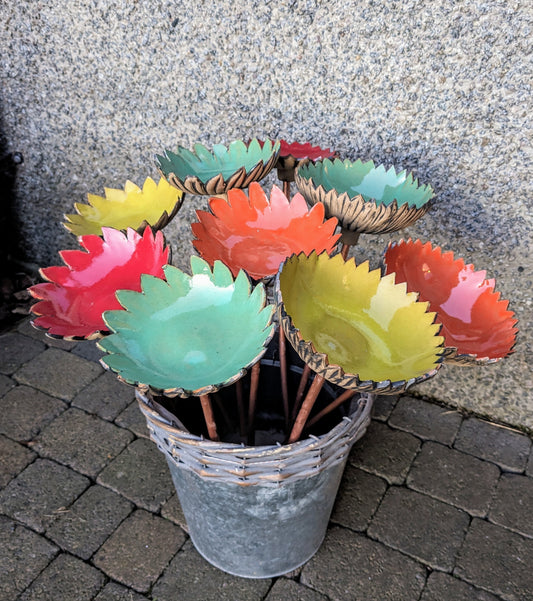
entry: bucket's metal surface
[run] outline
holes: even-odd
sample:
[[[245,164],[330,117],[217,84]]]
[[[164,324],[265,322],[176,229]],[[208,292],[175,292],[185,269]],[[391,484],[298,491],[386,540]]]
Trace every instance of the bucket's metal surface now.
[[[312,557],[322,543],[346,461],[334,464],[312,477],[285,482],[276,487],[246,486],[202,478],[193,472],[179,467],[167,456],[170,471],[187,521],[191,538],[196,548],[203,557],[217,567],[233,575],[252,578],[266,578],[284,574],[300,566]]]

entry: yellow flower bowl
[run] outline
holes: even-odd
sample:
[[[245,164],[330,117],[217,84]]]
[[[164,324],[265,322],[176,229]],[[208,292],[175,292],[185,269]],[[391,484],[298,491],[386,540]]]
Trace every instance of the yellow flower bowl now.
[[[381,393],[399,393],[412,385],[435,375],[442,362],[443,339],[439,334],[440,325],[434,323],[435,314],[427,311],[428,303],[418,302],[416,293],[408,293],[405,284],[395,284],[394,274],[382,277],[380,270],[369,271],[368,261],[357,266],[352,259],[345,262],[339,254],[331,258],[325,253],[302,254],[290,256],[280,267],[276,283],[276,290],[282,326],[287,337],[303,361],[324,378],[344,388]]]

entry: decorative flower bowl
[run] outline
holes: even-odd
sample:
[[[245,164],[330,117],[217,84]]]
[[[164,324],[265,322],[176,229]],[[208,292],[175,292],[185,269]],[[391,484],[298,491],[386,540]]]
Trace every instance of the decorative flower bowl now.
[[[164,275],[162,268],[169,260],[169,249],[164,247],[163,233],[159,232],[154,236],[150,228],[146,228],[142,236],[129,228],[126,234],[105,226],[102,230],[103,238],[96,235],[80,236],[79,243],[86,250],[64,250],[59,253],[66,266],[49,267],[41,270],[41,276],[49,282],[34,285],[29,290],[32,296],[41,300],[30,308],[37,317],[32,323],[38,328],[47,329],[50,336],[68,339],[97,339],[109,331],[102,318],[103,311],[120,308],[114,292],[118,289],[140,290],[141,274],[150,274],[161,279]]]
[[[211,153],[205,146],[195,143],[193,152],[179,145],[176,153],[166,149],[164,156],[157,155],[161,175],[167,179],[169,183],[184,192],[202,195],[212,195],[225,194],[231,188],[246,188],[254,181],[258,181],[265,177],[275,165],[279,155],[280,143],[267,140],[261,145],[257,139],[253,139],[248,145],[239,140],[233,142],[227,147],[220,144],[214,145]]]
[[[353,234],[368,233],[389,233],[408,226],[425,214],[429,208],[429,201],[434,194],[430,185],[419,186],[418,181],[404,171],[397,174],[393,166],[387,171],[383,165],[376,167],[373,161],[363,163],[360,159],[355,162],[325,159],[317,162],[303,162],[297,167],[295,178],[297,187],[311,205],[321,202],[326,206],[326,217],[336,216],[343,230],[342,243],[353,244]]]
[[[289,143],[284,140],[280,140],[280,152],[276,166],[278,178],[282,181],[286,181],[291,182],[295,179],[294,175],[296,167],[301,160],[308,159],[314,161],[326,158],[331,158],[336,156],[336,152],[328,148],[324,150],[318,146],[312,146],[309,142],[303,143],[294,142]]]
[[[76,214],[65,214],[65,228],[77,236],[84,235],[102,235],[102,227],[110,227],[123,231],[132,228],[141,234],[148,225],[154,230],[159,230],[166,226],[178,212],[182,204],[184,197],[183,193],[175,189],[165,179],[161,179],[157,185],[152,178],[146,178],[142,189],[130,181],[126,182],[124,190],[109,188],[105,188],[105,197],[89,194],[88,199],[89,204],[75,203]]]
[[[435,314],[427,312],[428,303],[417,302],[416,293],[407,293],[405,284],[395,284],[394,276],[381,276],[380,270],[369,271],[368,261],[356,267],[353,258],[345,263],[340,255],[330,257],[313,253],[308,257],[302,254],[288,258],[280,268],[276,284],[283,328],[287,337],[304,362],[326,379],[346,389],[382,393],[395,393],[404,391],[411,385],[433,376],[440,366],[443,338],[438,335],[440,325],[434,323]]]
[[[242,270],[234,280],[228,268],[220,261],[216,261],[212,272],[207,263],[194,255],[191,259],[192,277],[169,264],[164,267],[166,282],[148,275],[141,278],[142,292],[119,291],[116,296],[125,310],[105,312],[104,318],[108,326],[114,333],[99,342],[99,347],[109,354],[101,361],[124,381],[145,390],[149,388],[156,394],[185,397],[206,395],[235,382],[243,376],[246,369],[258,361],[264,352],[274,330],[271,324],[273,306],[266,306],[264,286],[260,284],[252,290],[248,277]]]
[[[302,195],[296,194],[290,202],[278,187],[272,187],[270,202],[259,183],[251,183],[248,197],[243,190],[236,189],[228,191],[228,200],[212,197],[209,202],[211,212],[197,211],[199,222],[191,225],[196,238],[193,243],[199,254],[212,265],[216,259],[223,261],[231,270],[235,277],[241,268],[255,280],[274,275],[285,258],[295,253],[304,252],[308,254],[313,251],[330,253],[336,246],[339,236],[334,234],[337,222],[334,218],[324,221],[324,206],[318,203],[310,211]]]
[[[517,331],[514,313],[508,310],[508,300],[500,300],[500,294],[494,292],[495,280],[485,278],[486,271],[475,271],[473,265],[465,265],[463,258],[455,259],[452,252],[443,253],[439,247],[433,248],[430,242],[403,240],[398,243],[391,243],[385,254],[386,273],[396,273],[396,280],[406,282],[408,291],[418,291],[421,299],[429,302],[431,310],[437,312],[437,320],[443,324],[442,331],[447,349],[446,360],[466,364],[481,364],[499,361],[511,353],[515,344]]]

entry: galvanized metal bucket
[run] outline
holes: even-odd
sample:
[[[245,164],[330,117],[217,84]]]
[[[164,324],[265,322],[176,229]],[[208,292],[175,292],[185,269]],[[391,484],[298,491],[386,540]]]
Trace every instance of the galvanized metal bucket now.
[[[290,445],[250,446],[211,441],[182,431],[155,409],[150,397],[137,390],[137,397],[152,437],[166,457],[193,543],[200,554],[213,565],[230,574],[251,578],[265,578],[282,575],[295,569],[310,559],[318,549],[323,539],[348,455],[354,442],[363,435],[369,422],[374,395],[365,393],[355,396],[348,416],[343,418],[332,430],[321,436],[314,436]]]

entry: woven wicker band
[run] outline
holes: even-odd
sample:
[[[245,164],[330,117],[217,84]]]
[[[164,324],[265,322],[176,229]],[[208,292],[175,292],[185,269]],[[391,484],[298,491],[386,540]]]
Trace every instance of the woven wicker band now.
[[[191,470],[204,478],[211,478],[226,482],[231,482],[244,486],[261,484],[277,486],[288,481],[308,478],[345,459],[354,443],[364,434],[369,422],[374,395],[367,393],[356,395],[352,405],[353,409],[349,417],[344,417],[341,422],[326,434],[319,436],[313,436],[290,445],[277,445],[252,447],[229,443],[211,441],[183,431],[177,427],[155,410],[150,397],[137,389],[136,394],[141,410],[146,418],[151,437],[163,453],[180,468]]]

